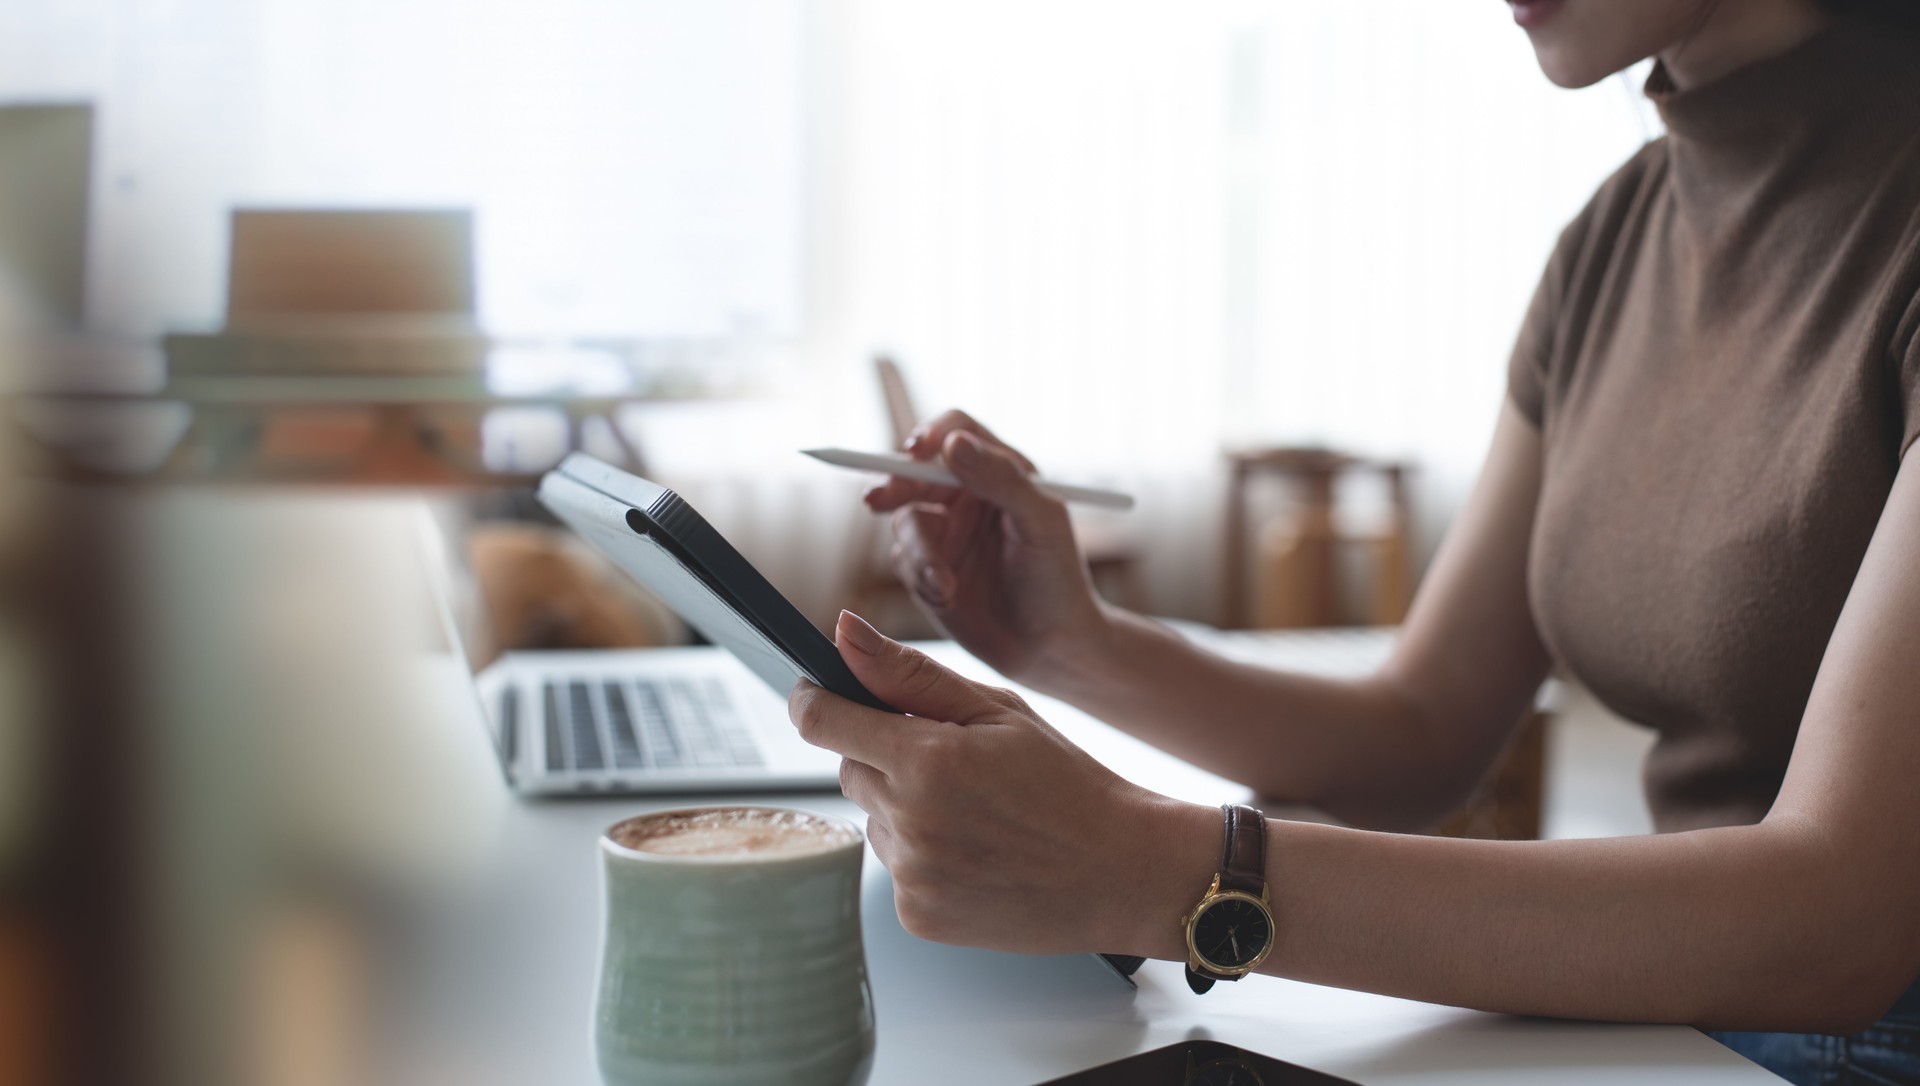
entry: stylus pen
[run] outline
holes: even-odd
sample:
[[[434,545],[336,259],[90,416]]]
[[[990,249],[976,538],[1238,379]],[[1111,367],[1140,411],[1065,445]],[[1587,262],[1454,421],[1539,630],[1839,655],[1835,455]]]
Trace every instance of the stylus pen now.
[[[921,461],[901,453],[868,453],[832,448],[801,450],[807,455],[838,467],[889,474],[945,486],[960,487],[959,481],[940,461]],[[1131,509],[1136,502],[1130,494],[1036,479],[1035,483],[1041,489],[1065,501],[1121,510]]]

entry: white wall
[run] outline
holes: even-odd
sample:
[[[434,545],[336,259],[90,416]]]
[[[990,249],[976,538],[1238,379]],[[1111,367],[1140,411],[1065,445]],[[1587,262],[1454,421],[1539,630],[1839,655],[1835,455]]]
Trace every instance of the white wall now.
[[[0,2],[0,100],[87,99],[98,107],[89,292],[90,323],[99,330],[148,336],[171,328],[217,325],[224,309],[228,210],[235,204],[336,207],[457,206],[475,209],[481,315],[496,332],[712,335],[737,331],[792,334],[799,320],[802,175],[801,0],[57,0]]]

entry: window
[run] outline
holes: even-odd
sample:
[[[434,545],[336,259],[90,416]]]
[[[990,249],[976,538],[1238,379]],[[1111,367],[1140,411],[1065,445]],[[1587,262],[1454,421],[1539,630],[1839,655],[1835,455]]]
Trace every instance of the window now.
[[[94,327],[146,335],[172,327],[217,325],[224,301],[227,210],[234,204],[333,207],[465,206],[475,210],[482,319],[495,332],[639,335],[792,334],[800,315],[801,0],[166,0],[35,0],[0,12],[0,100],[87,99],[98,106],[90,259],[89,310]]]

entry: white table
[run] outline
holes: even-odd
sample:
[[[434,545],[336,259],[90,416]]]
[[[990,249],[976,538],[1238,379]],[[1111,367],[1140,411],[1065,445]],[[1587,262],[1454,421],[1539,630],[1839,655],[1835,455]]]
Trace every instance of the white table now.
[[[1756,1085],[1779,1081],[1690,1028],[1596,1024],[1490,1015],[1258,976],[1194,997],[1176,963],[1148,962],[1130,992],[1087,957],[1037,958],[933,945],[906,934],[894,917],[886,872],[868,855],[863,912],[877,1017],[878,1049],[872,1083],[1024,1086],[1180,1040],[1221,1040],[1373,1086],[1644,1083]],[[601,912],[596,836],[606,825],[639,811],[686,804],[689,799],[530,802],[509,798],[498,782],[479,782],[494,770],[468,699],[455,697],[447,718],[436,723],[478,782],[463,819],[474,853],[385,963],[393,990],[408,993],[396,1012],[390,1056],[402,1081],[597,1083],[588,1041]],[[1029,695],[1049,720],[1123,775],[1180,797],[1211,803],[1246,798],[1245,790],[1160,754],[1051,700]],[[860,812],[839,795],[754,797],[859,819]],[[983,678],[986,669],[948,647],[938,654]]]

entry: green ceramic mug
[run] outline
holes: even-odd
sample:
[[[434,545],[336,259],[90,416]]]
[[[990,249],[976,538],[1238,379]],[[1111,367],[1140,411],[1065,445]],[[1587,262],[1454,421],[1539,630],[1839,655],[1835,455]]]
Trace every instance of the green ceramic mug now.
[[[864,844],[858,828],[837,818],[785,807],[733,806],[657,812],[616,823],[600,838],[605,880],[605,938],[594,1017],[598,1066],[607,1085],[778,1083],[793,1086],[860,1086],[869,1075],[874,1047],[874,1019],[858,912]]]

